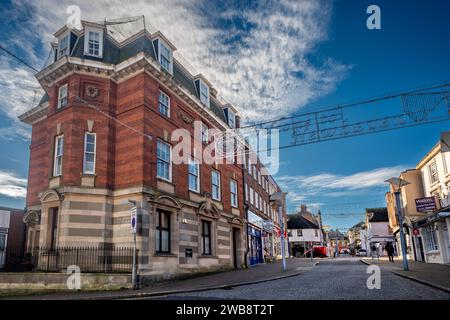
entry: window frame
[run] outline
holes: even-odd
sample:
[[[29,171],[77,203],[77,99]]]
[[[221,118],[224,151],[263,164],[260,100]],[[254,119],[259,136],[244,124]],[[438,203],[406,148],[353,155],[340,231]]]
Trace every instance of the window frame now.
[[[200,131],[200,139],[203,144],[208,144],[209,140],[209,127],[203,122],[201,122]]]
[[[432,159],[434,160],[428,165],[428,170],[429,174],[430,184],[432,185],[438,182],[439,181],[439,177],[437,167],[436,159]],[[433,181],[433,176],[432,167],[434,167],[435,172],[436,180]]]
[[[171,47],[164,41],[160,38],[158,38],[158,61],[160,65],[163,69],[171,74],[173,74],[173,51]],[[162,62],[162,58],[163,58],[168,61],[169,67],[168,65],[168,69],[166,68]],[[168,52],[170,57],[166,57],[162,52],[162,48],[165,48]]]
[[[160,139],[157,139],[157,150],[156,154],[157,160],[157,170],[156,175],[158,179],[161,179],[168,182],[172,182],[172,145]],[[158,152],[158,146],[161,144],[169,147],[169,160],[163,159],[160,158]],[[158,172],[159,165],[159,161],[163,162],[168,164],[168,173],[169,177],[167,178],[159,175],[159,170]]]
[[[60,135],[55,137],[54,144],[54,149],[53,170],[53,177],[57,177],[62,176],[63,172],[63,166],[64,146],[64,135]],[[58,154],[58,141],[62,141],[60,151],[61,149],[61,154]],[[61,159],[60,160],[59,166],[58,163],[57,159]],[[57,168],[59,168],[59,172],[58,173]]]
[[[64,108],[68,105],[68,83],[66,83],[58,87],[58,97],[57,106],[57,110]],[[64,98],[63,96],[62,98],[61,94],[64,88],[65,94]],[[63,106],[62,101],[62,100],[65,99],[65,102]]]
[[[201,227],[202,255],[207,256],[211,256],[212,254],[212,222],[208,220],[203,220],[202,218],[201,223]],[[208,247],[206,247],[206,238],[209,240],[208,245]],[[208,232],[206,234],[205,230],[205,226],[207,226],[207,230]]]
[[[160,90],[159,89],[158,102],[158,113],[168,118],[170,118],[170,96],[165,93],[164,91]],[[167,106],[162,103],[161,101],[161,97],[163,97],[167,98]],[[167,108],[167,114],[161,112],[161,105],[166,108]]]
[[[213,169],[212,168],[211,175],[211,197],[213,200],[220,201],[221,199],[221,182],[220,171]],[[218,197],[216,198],[214,194],[214,187],[217,187],[218,193]],[[218,184],[215,184],[214,181],[214,174],[217,174]]]
[[[199,84],[198,88],[199,92],[199,98],[201,103],[209,108],[210,108],[210,89],[208,85],[201,79],[199,79]],[[205,93],[202,89],[206,89],[206,95]],[[205,100],[206,98],[206,102]]]
[[[238,203],[238,188],[237,181],[233,179],[230,179],[230,199],[231,207],[236,208],[238,208],[239,204]],[[233,193],[233,185],[235,189]]]
[[[69,56],[70,54],[70,47],[71,33],[72,32],[68,31],[66,32],[58,38],[58,44],[57,60],[65,56]],[[67,50],[65,54],[61,54],[62,47],[61,46],[62,43],[64,39],[67,39],[66,47],[63,49]]]
[[[96,137],[96,133],[87,131],[88,132],[85,132],[84,140],[84,144],[83,163],[83,174],[91,174],[91,175],[95,174],[96,162],[96,144],[97,140]],[[87,171],[86,168],[86,155],[89,154],[93,154],[93,168],[92,172]],[[94,137],[94,141],[93,146],[94,144],[94,150],[93,152],[89,151],[87,151],[87,138],[88,136],[92,136]]]
[[[437,240],[436,234],[433,225],[429,225],[424,227],[424,232],[423,232],[425,239],[425,248],[426,252],[435,251],[439,250],[439,246]]]
[[[156,231],[155,238],[155,249],[156,253],[161,254],[167,254],[171,252],[171,213],[167,211],[159,210],[157,210],[158,216],[158,223],[156,224],[155,233]],[[167,231],[168,235],[167,240],[168,241],[167,246],[168,250],[162,250],[162,243],[163,239],[162,235],[164,231]],[[160,218],[163,216],[168,219],[168,226],[164,228],[162,222],[161,224],[162,219]],[[158,243],[157,244],[157,239],[159,239]]]
[[[85,55],[98,58],[102,58],[103,56],[103,30],[94,28],[87,28],[85,29],[84,38],[84,55]],[[95,54],[95,49],[93,53],[90,53],[90,40],[91,42],[90,35],[92,33],[98,33],[99,37],[98,38],[98,47],[99,45],[98,51],[98,55]],[[94,41],[96,40],[91,40]]]
[[[231,129],[237,128],[236,127],[236,116],[234,112],[229,109],[228,110],[228,124]],[[232,119],[234,120],[231,120]]]
[[[200,192],[200,166],[199,161],[198,161],[195,159],[189,159],[188,168],[188,187],[189,191],[192,191],[198,193]],[[196,178],[196,183],[197,189],[195,189],[191,188],[191,181],[190,177],[192,176]],[[190,169],[191,165],[195,165],[196,167],[197,174],[191,173]]]

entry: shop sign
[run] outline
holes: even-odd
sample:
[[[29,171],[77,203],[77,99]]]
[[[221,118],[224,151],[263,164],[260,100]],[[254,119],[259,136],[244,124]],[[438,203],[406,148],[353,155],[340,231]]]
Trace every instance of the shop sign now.
[[[436,202],[434,197],[424,197],[426,198],[421,198],[415,199],[416,209],[419,212],[425,212],[432,211],[436,210]]]
[[[260,228],[263,228],[263,218],[262,218],[254,213],[252,211],[248,210],[248,222]]]
[[[269,220],[264,220],[263,223],[263,229],[267,232],[272,233],[274,228],[274,226],[273,221]]]

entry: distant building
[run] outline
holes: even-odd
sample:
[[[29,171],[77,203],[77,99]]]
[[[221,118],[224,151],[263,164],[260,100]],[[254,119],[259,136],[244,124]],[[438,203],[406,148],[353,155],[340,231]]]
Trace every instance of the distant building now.
[[[350,228],[347,232],[347,236],[349,241],[349,245],[351,249],[359,250],[361,249],[365,249],[366,251],[366,246],[365,244],[362,240],[362,233],[361,231],[365,229],[365,225],[364,222],[359,222]]]
[[[313,222],[309,220],[300,214],[298,213],[293,215],[290,215],[288,220],[287,225],[289,241],[289,251],[291,256],[301,256],[309,249],[314,246],[318,246],[323,245],[323,237],[322,232],[318,224]]]
[[[329,230],[326,234],[328,255],[331,256],[336,252],[336,246],[338,254],[342,249],[348,249],[349,247],[349,241],[348,237],[337,229],[335,230]]]
[[[22,220],[24,214],[23,210],[4,207],[0,207],[0,270],[4,269],[8,270],[11,265],[17,265],[17,259],[21,259],[24,248],[25,234],[25,225]]]
[[[367,238],[369,246],[369,252],[372,253],[375,249],[378,253],[379,257],[383,255],[384,248],[389,241],[395,248],[395,238],[389,225],[388,209],[385,207],[382,208],[366,208],[366,219],[365,223],[367,227]]]
[[[399,178],[409,182],[409,184],[402,186],[400,191],[401,195],[401,211],[404,218],[404,224],[408,259],[415,259],[419,261],[423,261],[420,257],[420,249],[416,249],[413,237],[413,228],[412,223],[419,218],[423,217],[424,213],[417,211],[415,203],[415,199],[422,198],[424,195],[422,180],[421,171],[416,169],[409,169],[400,174]],[[390,186],[390,191],[386,193],[386,201],[390,226],[396,239],[398,253],[401,254],[401,250],[398,220],[397,215],[397,208],[393,186]]]

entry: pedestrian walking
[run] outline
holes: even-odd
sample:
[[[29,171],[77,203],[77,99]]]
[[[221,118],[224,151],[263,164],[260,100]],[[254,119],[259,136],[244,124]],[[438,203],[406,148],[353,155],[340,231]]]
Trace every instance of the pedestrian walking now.
[[[378,251],[376,245],[374,244],[372,244],[371,249],[371,256],[373,260],[375,256],[376,257],[379,259]]]
[[[394,262],[394,248],[390,242],[388,242],[385,247],[385,249],[388,255],[389,259],[390,262]]]

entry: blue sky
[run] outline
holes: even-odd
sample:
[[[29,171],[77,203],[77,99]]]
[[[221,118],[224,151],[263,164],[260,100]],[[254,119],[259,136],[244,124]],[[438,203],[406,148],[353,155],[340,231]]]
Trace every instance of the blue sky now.
[[[113,18],[146,14],[150,30],[160,30],[168,36],[178,49],[176,55],[187,62],[191,71],[202,72],[226,99],[236,104],[245,118],[261,120],[409,89],[450,79],[450,23],[448,17],[450,2],[442,0],[422,1],[266,1],[262,2],[226,1],[140,1],[124,4],[120,1],[61,1],[45,0],[38,3],[25,1],[3,2],[0,6],[0,42],[35,66],[42,66],[47,57],[52,34],[65,22],[67,5],[79,4],[83,19],[103,20],[105,16]],[[281,168],[277,176],[289,195],[289,211],[303,202],[321,208],[326,224],[343,228],[357,223],[365,207],[384,206],[385,178],[416,165],[420,159],[437,141],[441,132],[449,129],[449,122],[439,123],[281,150]],[[17,116],[37,103],[40,93],[31,73],[4,55],[0,55],[0,149],[0,206],[23,207],[29,156],[29,128],[17,122]],[[367,30],[366,25],[366,7],[375,3],[381,7],[382,30]],[[365,116],[370,117],[373,110],[367,107]]]

